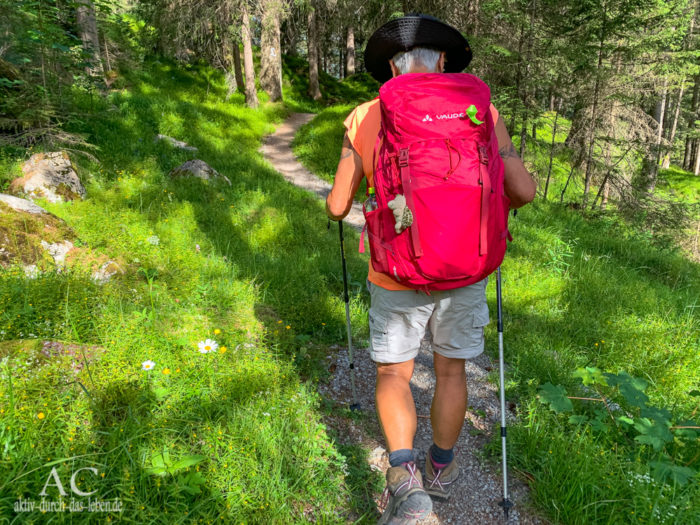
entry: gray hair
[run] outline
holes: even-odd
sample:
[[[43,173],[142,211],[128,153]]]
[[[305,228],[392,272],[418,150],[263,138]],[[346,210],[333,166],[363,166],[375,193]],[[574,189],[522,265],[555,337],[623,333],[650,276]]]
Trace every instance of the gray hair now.
[[[417,47],[405,52],[398,52],[392,59],[394,64],[401,74],[409,73],[418,68],[424,68],[430,71],[437,71],[437,64],[441,53],[432,49]]]

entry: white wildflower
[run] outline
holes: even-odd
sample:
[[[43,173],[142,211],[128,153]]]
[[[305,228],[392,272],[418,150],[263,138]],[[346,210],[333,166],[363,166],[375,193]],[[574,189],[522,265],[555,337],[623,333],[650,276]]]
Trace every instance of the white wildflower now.
[[[158,236],[156,235],[151,235],[146,241],[155,246],[159,245],[160,240]]]
[[[147,360],[142,363],[142,370],[149,371],[153,369],[155,367],[156,363],[151,360]]]
[[[210,339],[207,339],[198,343],[199,352],[204,354],[212,352],[218,350],[218,343]]]

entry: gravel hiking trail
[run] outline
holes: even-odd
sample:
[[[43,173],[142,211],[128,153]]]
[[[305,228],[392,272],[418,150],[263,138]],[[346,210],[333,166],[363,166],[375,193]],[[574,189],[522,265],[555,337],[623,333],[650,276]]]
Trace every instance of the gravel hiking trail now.
[[[433,513],[419,525],[452,524],[460,525],[481,524],[501,524],[505,522],[502,508],[498,504],[503,498],[500,464],[485,460],[482,450],[500,421],[500,408],[498,386],[488,379],[498,372],[498,368],[485,353],[478,357],[467,361],[465,366],[469,393],[469,407],[464,427],[454,450],[462,471],[447,501],[434,500]],[[360,422],[338,416],[329,417],[326,422],[334,428],[341,442],[360,445],[370,451],[368,462],[370,468],[383,474],[389,469],[388,454],[383,445],[383,438],[375,415],[374,387],[376,372],[367,349],[356,348],[354,352],[357,394],[362,411],[371,416]],[[266,160],[290,182],[316,194],[324,200],[330,190],[331,185],[308,171],[295,157],[291,148],[291,143],[298,129],[313,118],[313,114],[294,113],[275,132],[264,139],[261,151]],[[418,415],[418,426],[414,444],[418,466],[423,468],[426,452],[431,443],[430,408],[435,381],[429,342],[427,337],[422,343],[411,384]],[[329,370],[333,371],[329,382],[319,387],[321,394],[344,406],[351,402],[350,371],[346,347],[337,346],[334,354],[327,357]],[[515,504],[509,515],[508,524],[548,524],[527,507],[528,489],[511,468],[509,474],[509,497]],[[356,201],[345,222],[359,231],[364,223],[361,204]],[[374,494],[375,504],[379,502],[381,494]],[[509,411],[507,417],[512,420],[515,414]]]

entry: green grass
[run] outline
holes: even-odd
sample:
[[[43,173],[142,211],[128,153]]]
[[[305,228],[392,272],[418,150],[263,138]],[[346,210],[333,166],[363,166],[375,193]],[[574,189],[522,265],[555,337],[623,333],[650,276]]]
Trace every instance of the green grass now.
[[[696,416],[697,398],[689,395],[700,383],[700,321],[698,314],[700,291],[700,267],[675,250],[656,247],[645,232],[636,230],[614,214],[581,214],[556,203],[569,171],[568,151],[562,146],[569,123],[560,118],[556,141],[558,145],[548,203],[539,198],[520,212],[509,224],[514,239],[503,265],[506,356],[508,363],[507,396],[519,403],[520,422],[510,431],[510,460],[530,483],[534,504],[556,523],[700,523],[698,478],[683,487],[649,478],[649,462],[662,457],[647,446],[616,445],[604,436],[569,423],[536,401],[539,387],[547,382],[577,388],[571,373],[579,367],[594,366],[612,372],[624,370],[651,383],[647,391],[652,404],[670,409],[678,420]],[[322,177],[332,181],[342,137],[342,122],[353,106],[339,105],[325,109],[297,135],[296,151],[304,163]],[[551,122],[547,114],[541,118],[537,142],[529,141],[527,159],[543,178],[549,159]],[[678,465],[690,465],[697,471],[699,446],[691,441],[685,448],[671,444],[666,450]],[[668,171],[664,177],[681,199],[693,194],[695,181]],[[493,357],[498,349],[494,322],[487,329],[487,348]],[[495,312],[495,286],[487,290],[491,310]],[[565,202],[575,197],[580,188],[576,186],[568,190]],[[498,458],[499,439],[489,449]]]
[[[82,471],[83,482],[97,499],[121,499],[125,512],[110,519],[135,523],[225,522],[254,523],[345,522],[350,509],[371,509],[371,498],[354,488],[366,474],[345,448],[336,445],[323,423],[314,383],[325,374],[327,345],[344,339],[345,322],[336,231],[327,229],[323,206],[316,198],[286,183],[257,153],[261,138],[289,111],[284,105],[264,103],[259,111],[246,109],[239,93],[226,103],[223,75],[202,66],[183,69],[162,61],[152,61],[120,80],[126,87],[101,100],[75,90],[68,100],[83,117],[68,124],[69,131],[85,135],[100,163],[73,154],[88,191],[88,200],[63,204],[40,203],[67,222],[84,246],[123,262],[125,273],[102,287],[92,282],[87,268],[27,279],[19,269],[0,271],[0,462],[0,516],[9,522],[16,518],[12,507],[19,498],[37,499],[54,465],[67,490],[71,473],[82,467],[97,467],[98,476]],[[197,155],[231,180],[232,184],[168,178],[167,172],[192,156],[153,139],[157,133],[165,133],[199,148]],[[44,358],[37,342],[44,339],[67,341],[104,349],[75,376],[70,370],[70,357]],[[24,157],[23,151],[5,149],[0,156],[4,168],[0,191],[4,190]],[[358,339],[366,337],[366,298],[355,293],[350,310]],[[361,281],[367,262],[350,253],[348,262],[353,281]],[[227,351],[200,355],[197,342],[213,338]],[[56,522],[91,522],[92,515],[50,514]],[[22,523],[45,523],[46,514],[22,514]],[[151,372],[140,369],[146,359],[157,363]],[[53,481],[48,490],[50,500],[57,494]]]

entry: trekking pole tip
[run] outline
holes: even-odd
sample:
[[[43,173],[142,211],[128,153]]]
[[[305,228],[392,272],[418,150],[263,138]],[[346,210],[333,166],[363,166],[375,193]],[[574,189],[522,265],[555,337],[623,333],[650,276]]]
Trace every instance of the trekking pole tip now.
[[[498,504],[503,508],[504,512],[505,519],[506,523],[508,521],[509,513],[510,509],[514,507],[514,504],[508,499],[504,499]]]

